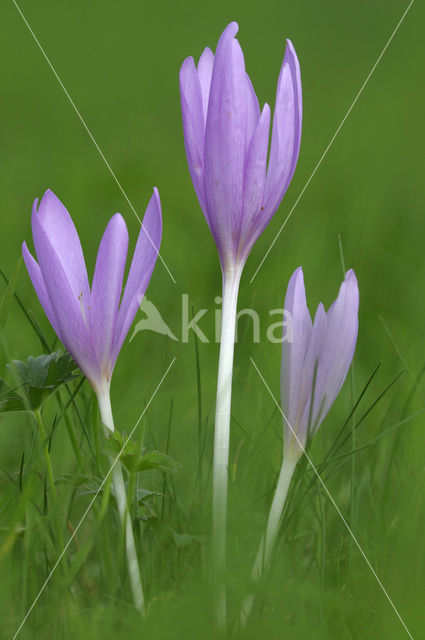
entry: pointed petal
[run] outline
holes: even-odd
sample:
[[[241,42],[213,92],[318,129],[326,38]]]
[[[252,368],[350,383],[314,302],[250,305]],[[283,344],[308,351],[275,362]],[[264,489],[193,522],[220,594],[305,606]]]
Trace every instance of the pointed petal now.
[[[104,375],[109,381],[115,362],[113,355],[113,343],[116,327],[119,303],[121,296],[123,279],[128,247],[128,233],[124,219],[120,214],[116,214],[109,222],[101,240],[97,257],[90,300],[90,330],[94,352]]]
[[[265,104],[255,132],[252,138],[248,152],[246,162],[244,192],[243,217],[240,234],[240,249],[247,257],[254,243],[262,231],[264,220],[264,214],[262,210],[262,204],[265,184],[270,123],[270,110],[269,105]]]
[[[304,281],[302,268],[300,266],[292,276],[289,282],[285,300],[285,311],[289,316],[289,321],[292,327],[292,335],[288,336],[288,340],[283,342],[282,349],[281,380],[281,394],[282,410],[293,429],[295,429],[300,399],[302,399],[301,386],[303,367],[312,330],[312,324],[306,301]],[[284,430],[290,438],[291,432],[284,419]]]
[[[270,219],[279,205],[288,187],[293,175],[297,161],[300,147],[302,118],[302,104],[301,81],[299,64],[294,47],[288,39],[287,44],[278,82],[273,124],[270,158],[267,175],[264,203],[264,207]]]
[[[75,298],[80,300],[85,310],[86,315],[88,314],[89,298],[89,286],[86,267],[80,241],[72,219],[64,206],[50,189],[44,195],[38,208],[34,202],[32,214],[32,225],[34,244],[39,264],[43,272],[43,267],[39,251],[39,234],[45,234],[63,269]]]
[[[208,46],[203,52],[199,60],[197,70],[200,85],[202,100],[204,119],[204,125],[205,125],[207,117],[209,98],[214,59],[214,54]]]
[[[63,264],[51,243],[50,239],[42,226],[37,224],[37,216],[33,217],[33,227],[35,225],[34,242],[39,260],[39,264],[55,321],[55,327],[61,340],[84,373],[94,385],[100,381],[100,371],[90,341],[87,323],[88,319],[82,301],[78,299],[71,287],[68,277],[64,270]]]
[[[248,74],[246,74],[246,80],[247,88],[246,86],[247,104],[247,124],[246,147],[248,149],[250,145],[252,137],[257,127],[260,117],[260,109],[258,99],[253,86],[250,78]]]
[[[332,305],[327,314],[328,321],[326,339],[324,345],[317,376],[317,399],[315,405],[319,402],[319,399],[324,399],[320,418],[322,422],[336,398],[346,377],[353,358],[357,338],[358,324],[359,291],[356,277],[353,270],[349,270],[345,275],[345,279],[340,288],[337,298]],[[314,409],[319,411],[318,406]]]
[[[183,129],[186,154],[190,173],[195,190],[202,209],[205,214],[204,175],[204,137],[205,127],[202,98],[201,89],[198,73],[195,66],[193,58],[189,57],[184,61],[180,71],[180,87]]]
[[[137,242],[118,315],[117,328],[114,344],[114,358],[115,360],[133,321],[149,282],[158,256],[161,241],[162,227],[161,206],[158,189],[154,187],[154,193],[147,208]]]
[[[51,305],[41,271],[39,265],[30,253],[25,241],[22,246],[22,252],[24,261],[30,278],[40,303],[43,308],[50,323],[60,339],[61,339],[53,309]]]
[[[237,233],[240,226],[243,204],[243,185],[246,145],[247,85],[243,53],[238,42],[234,37],[237,31],[237,23],[231,23],[224,31],[218,43],[213,70],[205,135],[205,158],[204,177],[206,205],[208,210],[210,226],[218,248],[222,262],[232,262],[238,243]]]
[[[303,373],[300,388],[298,412],[297,421],[299,425],[299,438],[303,446],[306,445],[309,428],[312,436],[319,426],[317,422],[318,417],[318,413],[321,407],[320,388],[319,390],[320,363],[325,343],[327,332],[327,316],[323,304],[319,303],[314,320],[310,339],[306,353],[303,369]]]

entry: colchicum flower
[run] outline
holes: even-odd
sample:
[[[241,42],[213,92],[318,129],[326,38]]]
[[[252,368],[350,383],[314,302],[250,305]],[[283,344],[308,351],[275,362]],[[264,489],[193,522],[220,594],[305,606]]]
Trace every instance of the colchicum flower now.
[[[158,254],[161,238],[162,223],[159,192],[155,189],[145,214],[122,298],[121,297],[128,245],[128,233],[124,219],[119,213],[115,214],[108,223],[100,244],[91,289],[89,282],[81,244],[73,222],[67,210],[53,192],[48,189],[37,208],[38,200],[34,202],[32,213],[32,230],[37,262],[30,253],[24,241],[22,249],[24,260],[30,277],[40,302],[52,326],[60,339],[88,379],[97,394],[109,391],[111,377],[117,357],[148,285]]]
[[[288,422],[284,419],[285,456],[292,455],[299,456],[306,444],[308,436],[314,436],[335,400],[347,375],[354,354],[358,330],[358,318],[359,296],[357,280],[353,270],[347,272],[336,299],[326,313],[322,303],[319,304],[313,322],[307,307],[302,268],[300,266],[293,274],[288,285],[285,301],[285,310],[289,313],[292,320],[292,340],[283,342],[281,373],[281,397],[282,411]],[[298,442],[290,427],[296,434]]]
[[[185,147],[191,178],[200,204],[218,249],[223,277],[222,327],[217,388],[214,446],[213,481],[213,571],[215,608],[219,625],[224,628],[226,621],[225,567],[228,466],[232,373],[238,289],[242,271],[251,249],[277,209],[292,179],[300,149],[302,110],[301,81],[298,59],[292,44],[288,39],[278,82],[269,156],[269,143],[271,111],[267,103],[261,111],[254,89],[245,69],[243,52],[235,37],[239,26],[232,21],[220,36],[215,55],[206,47],[196,67],[192,57],[185,59],[180,72],[180,88]]]
[[[193,57],[185,59],[180,72],[180,87],[185,145],[190,173],[198,199],[218,248],[223,271],[243,266],[255,242],[267,225],[278,207],[291,181],[297,161],[300,147],[302,114],[302,95],[299,63],[292,43],[287,39],[285,54],[278,81],[269,160],[267,163],[270,131],[270,107],[266,103],[260,112],[258,100],[245,68],[243,52],[235,37],[239,26],[233,21],[225,29],[218,43],[215,56],[209,48],[205,49],[196,68]]]
[[[344,382],[353,358],[357,338],[359,297],[357,279],[352,269],[347,272],[336,299],[327,312],[320,302],[313,323],[307,307],[302,268],[300,266],[293,274],[288,285],[285,301],[285,311],[289,314],[291,331],[283,342],[281,373],[281,399],[283,419],[284,443],[283,459],[278,481],[268,516],[266,532],[259,546],[251,576],[252,583],[259,583],[268,567],[277,536],[292,476],[307,443],[308,436],[314,435],[334,402]],[[252,609],[255,599],[255,592],[251,591],[245,599],[241,612],[240,623],[244,626]]]
[[[110,399],[110,382],[116,360],[149,282],[159,251],[162,229],[161,207],[158,190],[154,188],[154,193],[147,208],[137,242],[123,295],[121,297],[128,245],[128,231],[123,217],[117,213],[110,220],[100,242],[92,284],[90,288],[82,247],[71,217],[59,199],[49,189],[44,195],[39,206],[36,199],[32,211],[32,230],[37,262],[30,253],[24,241],[22,248],[25,264],[40,302],[54,330],[90,382],[96,394],[103,423],[108,430],[115,431]],[[115,495],[121,521],[125,529],[125,539],[128,568],[134,603],[139,610],[144,611],[144,597],[131,519],[128,509],[125,485],[120,463],[116,458],[111,468]]]

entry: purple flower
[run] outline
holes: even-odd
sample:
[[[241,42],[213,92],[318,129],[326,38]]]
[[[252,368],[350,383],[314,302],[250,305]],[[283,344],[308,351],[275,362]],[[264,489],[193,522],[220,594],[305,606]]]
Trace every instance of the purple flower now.
[[[285,299],[285,310],[291,315],[292,339],[283,342],[281,377],[281,400],[283,412],[303,447],[306,445],[309,427],[311,436],[316,432],[336,398],[345,379],[353,358],[357,338],[359,295],[357,280],[353,270],[347,272],[339,290],[338,296],[326,313],[323,304],[319,303],[313,324],[307,306],[302,268],[300,266],[291,277]],[[288,425],[284,419],[285,452],[293,451],[297,455],[302,453],[300,446]]]
[[[89,380],[97,394],[109,385],[116,360],[149,282],[158,254],[161,238],[162,224],[159,192],[155,189],[146,211],[123,294],[121,298],[128,245],[128,231],[123,217],[118,213],[111,218],[100,242],[91,289],[89,283],[82,247],[76,230],[69,213],[52,191],[48,190],[44,195],[38,208],[36,199],[32,211],[32,228],[34,245],[38,263],[29,252],[25,241],[22,247],[25,264],[40,302],[50,322],[58,336]]]
[[[269,161],[268,155],[270,120],[270,107],[266,103],[261,112],[256,94],[246,72],[242,50],[235,37],[239,26],[233,21],[225,29],[218,43],[215,56],[209,48],[205,49],[196,68],[193,57],[185,59],[180,72],[180,86],[186,155],[194,187],[218,249],[223,270],[243,267],[253,245],[267,225],[278,207],[288,187],[294,172],[299,152],[301,133],[302,107],[301,84],[299,64],[292,43],[288,40],[278,82]]]

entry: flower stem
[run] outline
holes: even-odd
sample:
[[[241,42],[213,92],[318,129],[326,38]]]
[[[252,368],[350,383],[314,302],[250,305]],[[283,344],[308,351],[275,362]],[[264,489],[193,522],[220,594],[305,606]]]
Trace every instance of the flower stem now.
[[[299,458],[289,455],[283,458],[283,460],[279,477],[269,514],[267,523],[266,532],[259,546],[251,575],[251,580],[254,585],[258,584],[263,578],[268,569],[272,552],[275,544],[291,480],[297,463]],[[240,620],[241,627],[244,627],[250,614],[255,601],[256,594],[252,592],[247,595],[244,601],[242,608]]]
[[[122,525],[125,530],[126,552],[129,576],[134,603],[136,608],[144,614],[145,604],[138,559],[135,544],[134,536],[131,519],[128,507],[125,485],[120,461],[117,461],[113,467],[112,478],[119,513]],[[109,388],[97,394],[101,417],[102,421],[107,429],[114,432],[114,424],[109,392]]]
[[[226,528],[227,506],[229,446],[232,381],[237,302],[241,270],[228,272],[223,274],[223,295],[221,336],[217,388],[214,441],[213,482],[212,539],[212,562],[214,605],[219,627],[224,628],[226,624],[226,602],[225,579],[226,555]]]

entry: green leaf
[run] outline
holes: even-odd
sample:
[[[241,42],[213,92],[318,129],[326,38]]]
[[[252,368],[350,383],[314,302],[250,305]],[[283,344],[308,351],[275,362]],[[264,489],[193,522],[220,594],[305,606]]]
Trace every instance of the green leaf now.
[[[108,454],[116,456],[120,454],[120,460],[130,473],[137,473],[149,470],[159,470],[165,472],[175,472],[180,468],[180,464],[175,461],[170,455],[155,451],[147,452],[142,444],[130,438],[125,439],[125,435],[115,431],[106,435],[106,440],[105,449]]]
[[[156,469],[168,472],[175,472],[180,468],[180,464],[175,461],[170,455],[162,453],[158,451],[152,451],[143,454],[137,464],[137,471],[151,470]]]
[[[30,356],[26,362],[16,360],[6,366],[19,384],[15,389],[11,389],[3,380],[0,389],[0,411],[17,411],[38,409],[53,392],[62,385],[76,379],[80,374],[75,373],[77,366],[71,357],[67,352],[63,353],[58,351],[50,354],[36,357]],[[22,395],[16,393],[16,389],[21,389]]]

